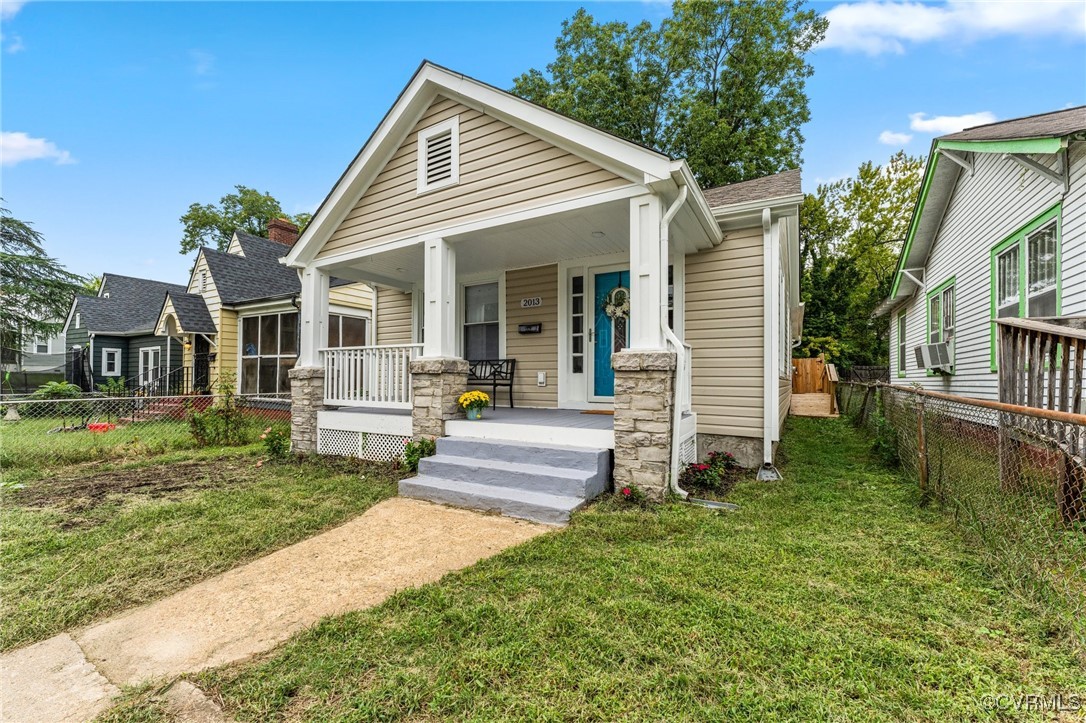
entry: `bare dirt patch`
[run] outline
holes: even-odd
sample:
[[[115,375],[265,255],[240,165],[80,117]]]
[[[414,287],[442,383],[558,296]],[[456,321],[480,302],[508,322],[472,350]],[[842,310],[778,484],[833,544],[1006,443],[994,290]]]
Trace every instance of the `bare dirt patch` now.
[[[39,480],[7,495],[7,501],[18,506],[42,508],[52,507],[74,514],[81,514],[118,497],[143,497],[156,498],[204,488],[219,487],[260,474],[254,458],[191,461],[140,467],[93,471],[82,469],[75,475],[61,473],[49,478]]]

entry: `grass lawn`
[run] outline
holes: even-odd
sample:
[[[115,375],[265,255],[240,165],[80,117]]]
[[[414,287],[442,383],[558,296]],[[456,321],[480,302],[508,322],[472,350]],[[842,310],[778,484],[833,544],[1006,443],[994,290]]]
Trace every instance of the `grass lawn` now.
[[[940,720],[1020,719],[1019,712],[991,713],[980,702],[983,694],[1086,694],[1086,674],[1057,619],[1039,617],[1023,603],[996,588],[943,513],[919,508],[914,487],[869,459],[869,444],[843,420],[796,420],[789,423],[784,483],[741,482],[730,497],[742,510],[723,514],[678,504],[647,512],[602,503],[583,513],[563,532],[543,536],[426,587],[401,593],[375,609],[324,621],[256,662],[205,673],[194,679],[240,720],[818,720]],[[113,720],[149,720],[161,713],[155,691],[137,692],[111,715]]]
[[[397,476],[388,466],[316,459],[301,462],[259,463],[258,448],[253,446],[229,450],[176,452],[135,463],[98,464],[68,467],[17,490],[3,490],[0,507],[0,649],[22,645],[160,597],[351,518],[381,500],[394,495]]]

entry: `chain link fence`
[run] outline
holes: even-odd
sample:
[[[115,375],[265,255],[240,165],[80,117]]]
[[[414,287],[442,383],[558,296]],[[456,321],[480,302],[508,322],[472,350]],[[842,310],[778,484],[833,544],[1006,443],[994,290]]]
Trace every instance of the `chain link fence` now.
[[[58,467],[95,461],[137,459],[176,450],[215,447],[237,447],[259,443],[267,433],[289,445],[290,427],[290,399],[285,395],[202,395],[147,397],[113,397],[83,395],[66,399],[9,399],[0,401],[0,485],[12,485],[41,476]]]
[[[874,452],[888,462],[898,462],[917,482],[923,503],[937,503],[953,515],[957,524],[978,546],[995,577],[1005,586],[1027,596],[1067,626],[1079,653],[1086,656],[1086,426],[1079,415],[990,403],[883,384],[841,384],[839,393],[842,413],[872,436]]]

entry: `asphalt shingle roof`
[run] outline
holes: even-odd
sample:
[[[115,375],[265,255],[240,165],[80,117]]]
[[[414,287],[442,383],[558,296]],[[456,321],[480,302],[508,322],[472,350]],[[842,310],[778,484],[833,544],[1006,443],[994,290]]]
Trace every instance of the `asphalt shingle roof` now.
[[[181,328],[187,333],[215,334],[217,330],[203,297],[197,294],[172,292],[168,296]]]
[[[978,126],[940,137],[941,140],[978,141],[1017,140],[1037,138],[1058,138],[1086,131],[1086,105],[1073,108],[1004,121]]]
[[[715,208],[753,201],[784,197],[802,193],[801,184],[801,174],[799,169],[793,169],[769,176],[703,190],[703,194],[711,208]]]
[[[278,298],[300,294],[301,286],[297,271],[279,263],[279,259],[287,254],[290,247],[272,240],[235,231],[244,256],[218,251],[206,247],[202,249],[212,277],[223,305],[231,305],[258,300]],[[334,278],[330,282],[332,286],[339,286],[352,282]]]
[[[121,334],[152,333],[157,322],[167,292],[185,293],[186,287],[180,285],[107,273],[103,275],[103,296],[77,296],[77,310],[81,315],[81,325],[92,332]]]

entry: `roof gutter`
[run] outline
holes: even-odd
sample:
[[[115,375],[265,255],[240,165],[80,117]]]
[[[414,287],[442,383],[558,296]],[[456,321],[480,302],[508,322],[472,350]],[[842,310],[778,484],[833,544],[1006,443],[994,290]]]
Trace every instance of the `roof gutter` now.
[[[668,324],[667,299],[665,294],[661,300],[660,326],[663,336],[676,352],[676,364],[674,373],[671,436],[669,489],[683,500],[688,498],[689,494],[678,485],[680,463],[679,458],[680,426],[682,411],[684,372],[686,361],[686,349],[684,344],[675,334]],[[669,258],[669,225],[689,196],[689,187],[685,179],[681,179],[678,196],[665,212],[660,223],[660,268],[667,271]]]

